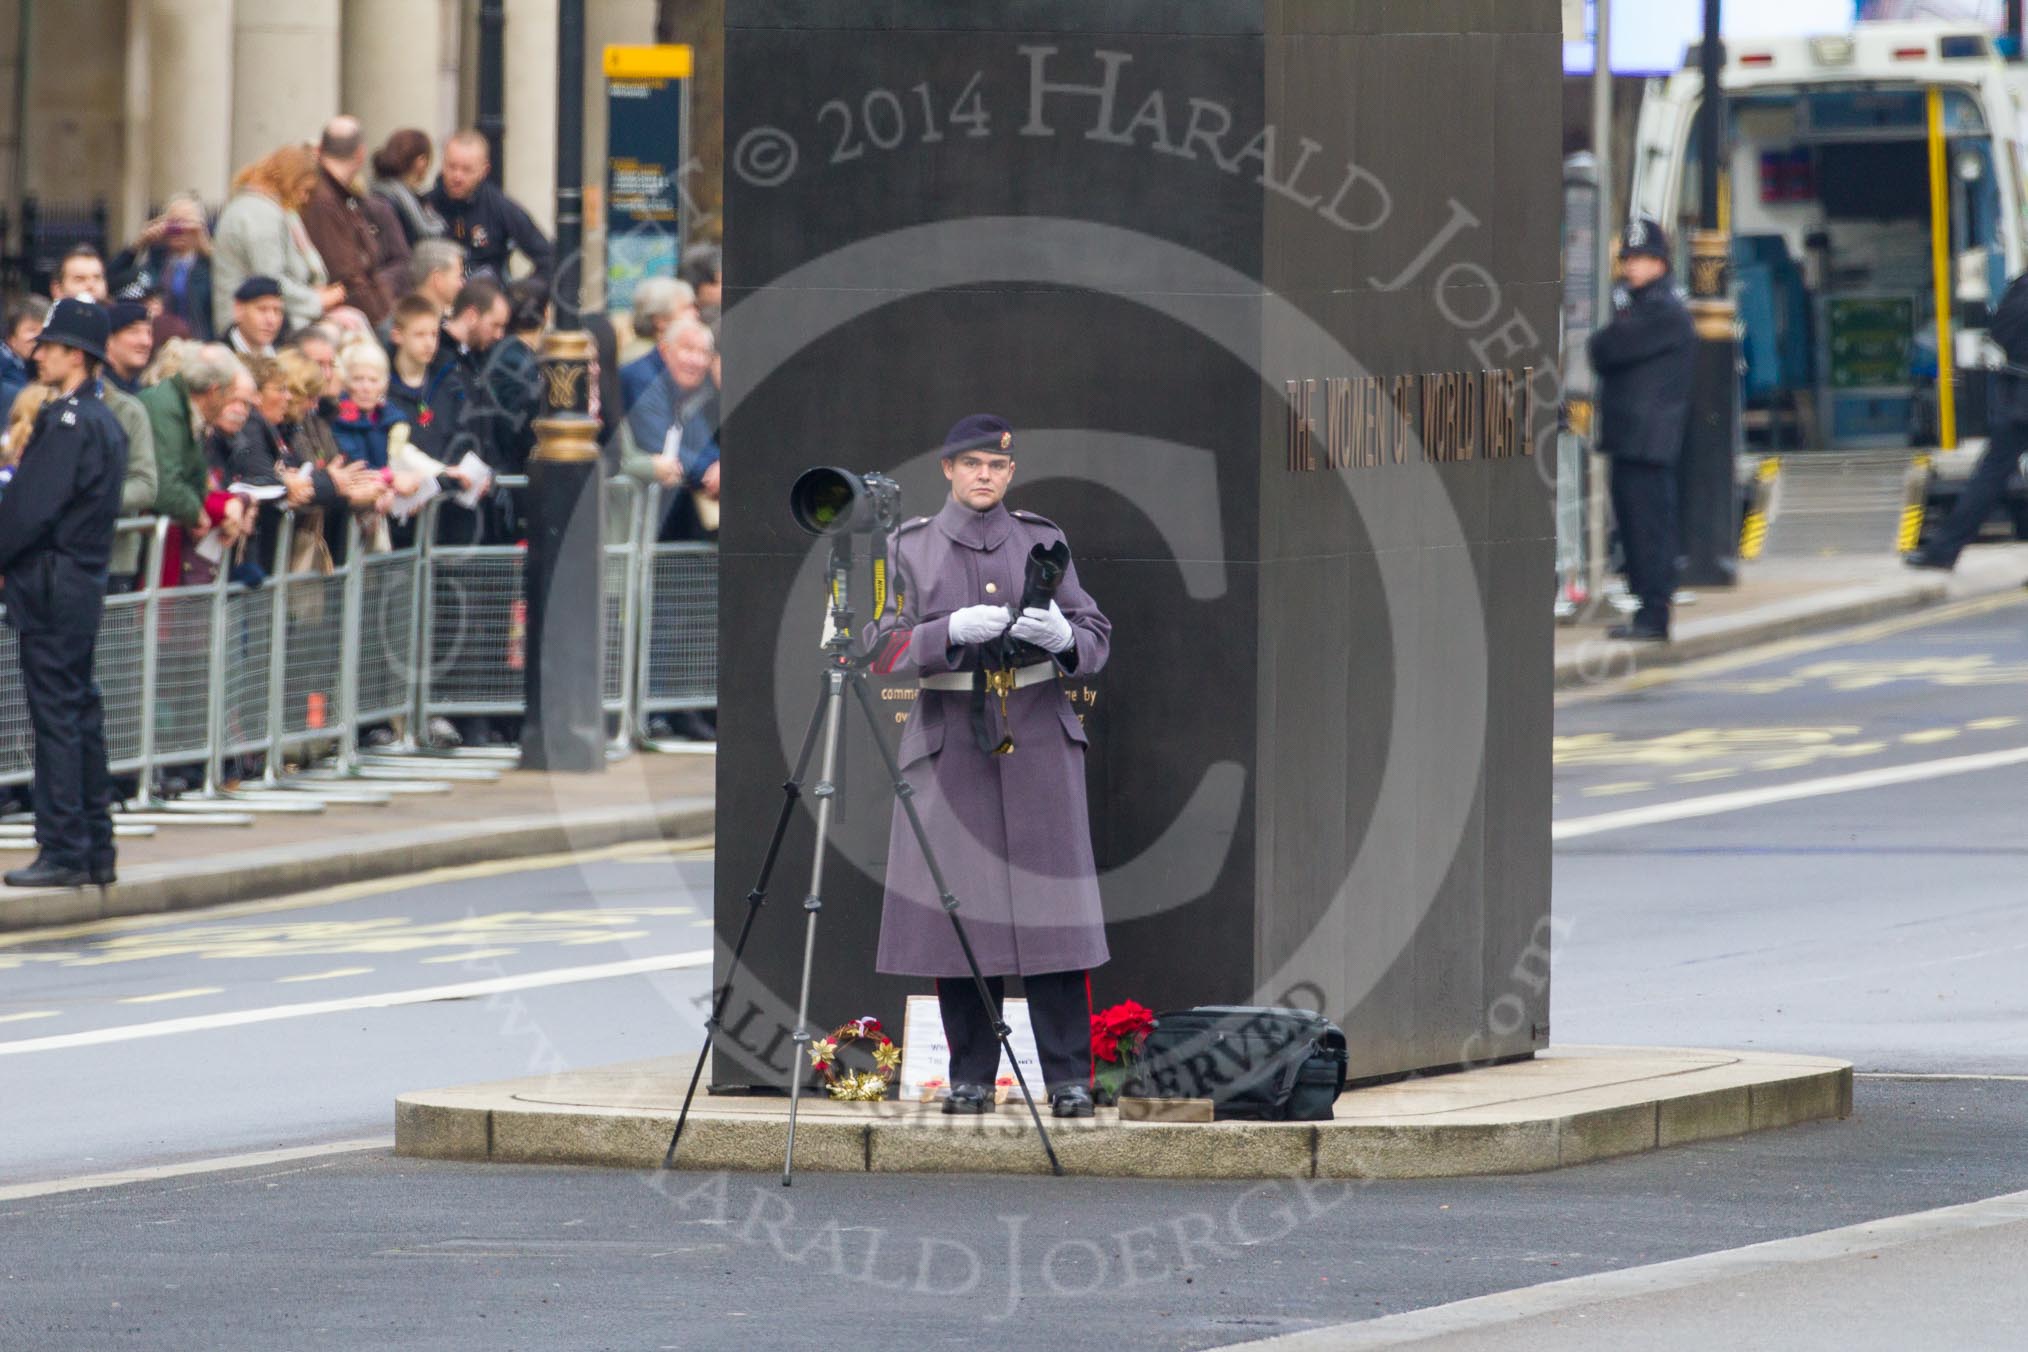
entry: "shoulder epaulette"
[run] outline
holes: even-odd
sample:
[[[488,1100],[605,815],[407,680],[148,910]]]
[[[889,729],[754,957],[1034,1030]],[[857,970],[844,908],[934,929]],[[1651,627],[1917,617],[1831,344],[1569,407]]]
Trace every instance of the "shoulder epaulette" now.
[[[929,524],[933,518],[926,516],[921,516],[905,520],[895,528],[893,533],[897,537],[905,533]]]
[[[1009,514],[1014,517],[1027,523],[1046,527],[1062,533],[1062,528],[1052,521],[1036,513],[1021,509],[1010,509]]]

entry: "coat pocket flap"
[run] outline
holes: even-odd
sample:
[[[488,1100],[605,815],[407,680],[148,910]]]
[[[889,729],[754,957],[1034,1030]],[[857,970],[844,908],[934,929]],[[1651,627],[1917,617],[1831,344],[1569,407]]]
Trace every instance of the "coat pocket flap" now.
[[[944,721],[937,705],[919,698],[907,721],[901,738],[897,757],[900,768],[905,770],[937,753],[941,748],[944,736]]]

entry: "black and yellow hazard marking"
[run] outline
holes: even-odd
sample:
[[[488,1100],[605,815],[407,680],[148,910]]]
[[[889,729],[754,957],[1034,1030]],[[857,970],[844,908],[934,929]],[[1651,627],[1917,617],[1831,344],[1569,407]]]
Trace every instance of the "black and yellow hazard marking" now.
[[[1738,552],[1741,560],[1750,561],[1760,557],[1766,541],[1770,505],[1781,468],[1779,457],[1769,456],[1762,459],[1755,473],[1753,494],[1742,521]]]
[[[1905,553],[1918,547],[1924,522],[1932,459],[1926,451],[1915,454],[1905,481],[1906,496],[1900,519],[1897,546],[1898,552]]]

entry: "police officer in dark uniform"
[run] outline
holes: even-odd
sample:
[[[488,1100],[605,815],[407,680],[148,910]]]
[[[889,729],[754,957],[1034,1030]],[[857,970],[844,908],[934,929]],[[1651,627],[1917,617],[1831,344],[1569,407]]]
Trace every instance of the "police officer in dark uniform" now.
[[[1950,571],[1997,507],[2028,448],[2028,272],[2013,279],[1992,314],[1988,336],[2004,350],[2006,367],[1992,374],[1989,389],[1987,446],[1951,511],[1928,542],[1902,556],[1910,567]]]
[[[114,845],[101,698],[93,673],[93,660],[127,461],[127,440],[115,416],[98,395],[109,322],[102,307],[66,298],[53,307],[33,351],[39,379],[57,392],[38,414],[14,478],[0,498],[0,593],[7,623],[18,632],[21,670],[35,742],[33,796],[38,857],[31,865],[4,874],[6,885],[26,887],[105,885],[114,881]]]
[[[1659,222],[1639,215],[1629,222],[1621,240],[1619,259],[1625,287],[1612,322],[1591,337],[1587,350],[1601,386],[1598,401],[1598,448],[1611,458],[1611,494],[1629,588],[1641,604],[1631,623],[1611,629],[1609,638],[1665,642],[1669,636],[1670,604],[1676,584],[1678,549],[1677,475],[1686,433],[1695,360],[1695,330],[1689,312],[1670,284],[1670,244]]]

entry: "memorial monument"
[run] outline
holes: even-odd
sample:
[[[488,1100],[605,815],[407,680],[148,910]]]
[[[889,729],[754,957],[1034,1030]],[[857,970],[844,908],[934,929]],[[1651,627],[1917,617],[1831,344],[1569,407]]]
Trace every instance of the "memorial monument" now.
[[[727,0],[725,455],[732,487],[721,540],[716,978],[733,982],[709,1078],[719,1092],[787,1083],[812,817],[799,809],[741,970],[725,963],[821,678],[826,545],[797,530],[786,501],[798,474],[816,464],[893,475],[911,516],[934,514],[947,493],[932,447],[955,417],[990,408],[1019,429],[1011,504],[1059,521],[1075,543],[1078,573],[1114,623],[1110,665],[1075,689],[1113,959],[1093,975],[1095,1002],[1296,1004],[1323,1010],[1346,1028],[1354,1079],[1528,1055],[1549,1041],[1552,448],[1558,392],[1561,11],[1555,0],[1454,3],[1060,0],[958,7],[933,0]],[[908,984],[872,971],[892,799],[863,727],[847,725],[819,922],[810,1018],[820,1028],[872,1013],[898,1033]],[[894,679],[877,691],[896,739],[914,689]]]

